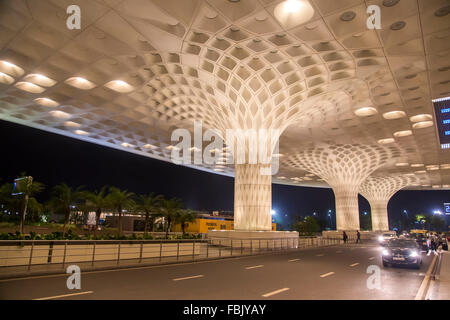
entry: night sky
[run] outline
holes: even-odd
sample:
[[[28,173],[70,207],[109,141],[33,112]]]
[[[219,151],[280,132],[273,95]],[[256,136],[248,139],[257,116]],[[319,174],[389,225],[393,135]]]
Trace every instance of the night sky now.
[[[51,186],[64,182],[73,187],[82,186],[91,190],[99,189],[104,185],[115,186],[138,194],[153,192],[170,197],[177,197],[182,199],[186,207],[196,210],[233,210],[234,183],[233,178],[217,175],[130,153],[82,141],[0,120],[0,134],[2,146],[1,160],[0,183],[12,182],[20,172],[24,171],[48,187],[45,193],[40,196],[41,200],[46,200]],[[273,206],[285,224],[290,222],[291,217],[299,215],[304,216],[317,212],[319,216],[325,217],[329,209],[334,210],[334,197],[332,189],[294,187],[273,184]],[[431,191],[400,191],[389,202],[389,211],[391,218],[401,214],[405,208],[410,213],[431,212],[435,209],[443,210],[443,202],[450,202],[450,191]],[[367,201],[360,196],[360,211],[371,211]]]

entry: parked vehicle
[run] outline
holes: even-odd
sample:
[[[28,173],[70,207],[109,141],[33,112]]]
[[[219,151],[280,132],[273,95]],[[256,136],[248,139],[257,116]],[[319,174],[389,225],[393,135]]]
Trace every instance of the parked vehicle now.
[[[384,246],[392,239],[398,238],[392,233],[384,233],[378,237],[378,242],[383,246]]]
[[[405,239],[391,239],[388,243],[386,248],[382,250],[382,256],[383,266],[386,267],[393,265],[413,266],[418,269],[419,269],[422,263],[422,258],[421,251],[419,246],[415,240]]]

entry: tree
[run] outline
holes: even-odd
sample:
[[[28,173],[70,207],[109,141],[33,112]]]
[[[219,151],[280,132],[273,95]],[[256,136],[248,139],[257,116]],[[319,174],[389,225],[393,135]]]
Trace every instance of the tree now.
[[[50,201],[50,205],[53,209],[55,213],[64,215],[63,237],[65,234],[66,228],[70,215],[72,207],[78,200],[82,198],[83,194],[82,187],[78,187],[75,191],[65,183],[61,183],[53,188]]]
[[[142,195],[138,196],[136,207],[136,210],[143,212],[145,216],[144,234],[147,236],[149,223],[152,227],[153,232],[153,226],[154,220],[159,213],[159,205],[163,199],[163,195],[156,195],[153,192],[147,195]]]
[[[176,222],[179,223],[180,223],[183,235],[185,234],[185,228],[187,224],[187,223],[194,222],[196,218],[196,214],[192,210],[188,209],[186,210],[180,210],[176,218]]]
[[[25,216],[26,216],[28,206],[30,199],[34,195],[43,191],[44,189],[44,184],[33,180],[32,176],[26,176],[25,172],[21,174],[21,178],[19,178],[15,184],[16,187],[14,191],[19,200],[20,204],[21,217],[20,224],[20,233],[24,233]],[[37,200],[33,198],[32,202],[34,206],[34,209],[36,209],[38,204]]]
[[[95,235],[98,228],[100,217],[103,210],[108,206],[107,188],[105,185],[100,191],[90,192],[86,192],[85,196],[87,200],[87,205],[95,210],[96,216],[96,221],[95,225],[94,234]]]
[[[119,216],[118,219],[118,234],[122,236],[122,214],[124,209],[128,209],[134,206],[134,202],[132,198],[135,194],[124,189],[123,191],[118,188],[114,187],[110,187],[109,190],[110,194],[106,197],[110,207],[114,210],[116,210]]]
[[[171,198],[173,199],[162,199],[161,204],[159,211],[161,214],[166,220],[167,221],[166,226],[166,238],[168,238],[168,234],[171,226],[174,220],[176,220],[177,216],[178,216],[182,209],[182,204],[181,200],[176,198]]]
[[[310,216],[308,216],[302,221],[296,222],[298,223],[294,225],[294,229],[299,232],[300,235],[314,235],[319,231],[320,227],[316,219]]]

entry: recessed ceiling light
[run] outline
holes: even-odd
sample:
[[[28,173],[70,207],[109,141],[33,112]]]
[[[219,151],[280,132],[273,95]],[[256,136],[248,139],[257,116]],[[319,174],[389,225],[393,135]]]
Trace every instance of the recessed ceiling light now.
[[[390,28],[391,30],[396,31],[403,29],[406,25],[406,22],[402,21],[398,21],[394,23],[393,23]]]
[[[340,17],[341,20],[347,22],[351,21],[356,17],[356,13],[353,11],[346,11],[348,12],[344,12]]]
[[[420,122],[413,124],[413,128],[416,129],[420,129],[430,127],[434,125],[433,121],[423,121],[421,122]]]
[[[409,164],[407,163],[396,163],[396,166],[400,167],[409,166]]]
[[[127,82],[120,80],[114,80],[105,84],[106,87],[112,90],[122,93],[126,93],[130,92],[134,90],[133,86],[129,85]]]
[[[68,79],[64,82],[66,83],[69,85],[70,85],[79,89],[85,90],[89,90],[95,87],[96,85],[92,82],[88,80],[81,77],[73,77]]]
[[[447,6],[440,8],[439,9],[435,11],[435,16],[438,17],[442,17],[448,15],[450,11],[450,5],[448,6]]]
[[[24,74],[24,70],[18,66],[14,64],[7,61],[0,61],[0,71],[14,77],[19,77],[23,75]]]
[[[145,144],[143,147],[143,148],[148,149],[156,149],[157,147],[153,145],[149,144]]]
[[[54,117],[62,119],[67,119],[71,117],[71,115],[65,112],[57,110],[53,111],[51,111],[50,114]]]
[[[14,82],[14,78],[2,72],[0,72],[0,83],[8,85],[13,83]]]
[[[121,146],[126,147],[133,147],[135,146],[129,143],[123,142],[125,143],[121,143]]]
[[[276,6],[274,10],[274,14],[277,20],[286,28],[291,28],[305,23],[309,21],[314,15],[314,10],[308,0],[287,0],[280,3]]]
[[[405,131],[400,131],[393,133],[394,137],[398,138],[399,137],[403,137],[412,135],[412,131],[410,130],[403,130]]]
[[[43,97],[45,98],[38,98],[34,100],[37,104],[48,107],[55,107],[59,106],[59,103],[51,99],[47,98]]]
[[[365,107],[355,110],[355,115],[362,117],[370,116],[378,113],[377,109],[376,109],[372,107]]]
[[[383,114],[383,116],[385,119],[392,120],[401,118],[406,117],[406,113],[403,111],[391,111]]]
[[[78,135],[89,135],[89,133],[85,131],[81,130],[75,130],[74,133]]]
[[[41,87],[30,82],[19,82],[14,85],[18,88],[18,89],[32,93],[41,93],[45,91],[45,89]]]
[[[384,0],[383,2],[383,6],[387,7],[391,7],[396,5],[400,0]]]
[[[431,115],[429,114],[421,114],[414,116],[410,117],[410,121],[413,122],[417,122],[428,121],[433,119]]]
[[[25,80],[41,86],[48,87],[54,86],[56,83],[56,81],[46,76],[39,74],[29,74],[23,79]]]
[[[78,123],[70,121],[66,121],[64,124],[65,126],[75,128],[79,128],[81,125]]]
[[[381,139],[377,141],[380,144],[389,144],[395,142],[395,139],[391,138],[386,138],[388,139]]]

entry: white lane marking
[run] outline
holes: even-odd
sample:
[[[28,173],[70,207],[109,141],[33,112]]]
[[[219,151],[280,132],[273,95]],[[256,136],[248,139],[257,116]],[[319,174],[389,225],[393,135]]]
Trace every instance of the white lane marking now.
[[[198,275],[194,276],[180,278],[176,278],[172,280],[174,281],[178,281],[191,279],[204,277],[204,275]]]
[[[264,266],[265,265],[258,265],[256,266],[252,266],[244,268],[248,270],[251,269],[260,268]]]
[[[354,263],[349,266],[352,267],[359,265],[359,263]]]
[[[282,289],[276,290],[272,292],[267,293],[262,295],[263,297],[267,297],[278,294],[285,291],[290,290],[290,288],[284,288]]]
[[[375,259],[375,257],[370,257],[369,260],[371,260]]]
[[[334,274],[334,272],[330,272],[325,274],[320,275],[321,278],[325,278],[326,277]]]
[[[90,294],[94,292],[92,291],[88,291],[84,292],[81,292],[69,294],[54,296],[50,297],[38,298],[32,300],[45,300],[56,299],[60,298],[74,296],[79,295]]]
[[[431,274],[435,264],[438,256],[435,255],[428,269],[420,287],[416,295],[415,300],[422,300],[426,297],[427,293],[427,288],[431,278]]]
[[[318,254],[315,256],[319,257],[324,256],[324,254]]]
[[[301,260],[299,259],[290,259],[292,260],[288,260],[288,262],[293,262]]]

